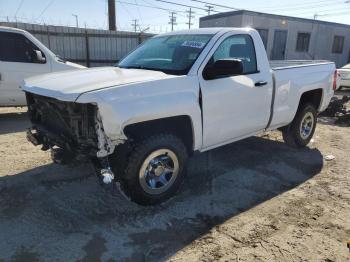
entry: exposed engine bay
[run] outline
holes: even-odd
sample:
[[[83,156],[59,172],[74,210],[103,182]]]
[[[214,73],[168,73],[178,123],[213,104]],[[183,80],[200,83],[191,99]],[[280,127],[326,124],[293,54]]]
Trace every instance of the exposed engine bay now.
[[[70,102],[60,101],[56,99],[42,96],[27,92],[26,94],[27,100],[29,117],[32,123],[32,128],[28,130],[27,137],[34,145],[42,145],[42,150],[52,149],[57,147],[71,153],[75,158],[90,157],[105,157],[114,151],[114,146],[104,134],[102,122],[98,112],[97,106],[92,104],[85,104]]]
[[[109,184],[114,180],[114,175],[109,164],[108,155],[114,152],[115,146],[104,133],[102,121],[96,105],[61,101],[55,99],[26,92],[29,117],[32,123],[32,127],[27,132],[27,139],[35,145],[41,145],[44,151],[51,149],[51,154],[54,162],[64,163],[72,161],[73,159],[86,160],[92,160],[96,168],[100,170],[99,177],[104,184]]]

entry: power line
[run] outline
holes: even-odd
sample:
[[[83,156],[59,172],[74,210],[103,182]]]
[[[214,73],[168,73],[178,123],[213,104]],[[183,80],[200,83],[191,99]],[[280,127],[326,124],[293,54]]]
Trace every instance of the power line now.
[[[228,9],[235,10],[240,10],[240,9],[224,5],[216,4],[204,1],[196,0],[191,0],[191,1],[205,4],[213,6],[215,6]]]
[[[327,7],[330,5],[326,3],[322,3],[324,4],[315,4],[311,5],[305,4],[307,5],[293,6],[286,7],[284,8],[270,9],[268,10],[272,12],[277,11],[286,11],[302,9],[313,9],[319,7]],[[333,3],[332,6],[342,4],[344,3]]]
[[[289,4],[285,5],[286,4],[281,5],[277,5],[267,6],[266,5],[262,6],[257,6],[254,8],[263,9],[275,9],[289,7],[295,7],[309,5],[324,3],[326,2],[334,4],[335,0],[318,0],[320,1],[307,2],[292,4],[293,3]],[[340,2],[344,2],[341,0],[340,0]]]
[[[55,0],[51,0],[49,3],[43,10],[40,14],[35,20],[38,20],[46,11],[53,3]]]
[[[127,2],[126,2],[122,0],[115,0],[115,2],[123,4],[136,6],[140,7],[144,7],[148,8],[161,10],[163,11],[170,12],[174,11],[174,12],[178,13],[178,16],[184,16],[185,18],[185,15],[181,15],[181,13],[187,13],[187,11],[175,9],[172,9],[161,7],[152,3],[146,2],[148,1],[143,0],[141,0],[147,4],[147,5],[137,3]],[[202,15],[207,15],[202,13],[197,13],[197,14]],[[205,11],[207,11],[206,9]]]
[[[300,4],[286,6],[286,5],[281,6],[278,8],[272,9],[271,8],[271,7],[264,7],[261,9],[267,9],[270,11],[276,11],[291,10],[303,8],[311,8],[327,6],[330,6],[324,2],[330,2],[334,5],[344,4],[344,2],[339,2],[334,4],[334,0],[320,0],[322,1],[318,1]],[[197,0],[192,0],[190,1],[207,4],[207,8],[208,15],[212,10],[212,8],[216,6],[219,7],[234,10],[241,10],[241,9],[224,5],[217,4],[205,1]],[[277,6],[272,6],[272,7],[273,8]],[[320,5],[320,3],[324,3],[323,4]]]
[[[319,17],[320,15],[321,17],[324,16],[331,16],[336,15],[349,14],[349,11],[345,11],[347,12],[340,12],[332,13],[324,14],[320,14],[316,15]]]
[[[156,1],[165,3],[175,5],[182,6],[184,7],[197,9],[207,11],[207,9],[199,7],[189,5],[181,4],[174,2],[163,0],[154,0]]]
[[[134,1],[137,6],[137,10],[139,17],[140,20],[143,25],[143,19],[142,19],[140,10],[138,4],[137,0],[134,0]]]
[[[185,13],[185,11],[178,10],[174,10],[160,7],[148,5],[137,4],[123,1],[117,0],[115,1],[122,4],[132,5],[136,6],[149,8],[161,10],[168,12],[170,11],[170,12],[172,11],[177,12],[181,12]]]
[[[122,4],[125,4],[119,1],[115,1],[118,2],[122,3],[121,7],[132,17],[134,17],[134,15]]]
[[[22,5],[24,1],[25,0],[21,0],[21,1],[17,9],[16,10],[14,17],[16,18],[18,12],[22,6]]]
[[[159,6],[154,4],[155,3],[149,3],[149,2],[145,0],[141,0],[144,2],[149,5],[151,5],[158,8],[163,8]]]
[[[140,27],[139,23],[138,25],[138,20],[136,19],[132,19],[134,20],[130,20],[134,22],[132,25],[133,28],[136,33],[137,30],[137,26]],[[135,17],[128,9],[127,7],[126,9],[126,5],[125,7],[123,2],[120,6],[131,16],[129,17]],[[117,0],[116,2],[118,2]]]
[[[344,11],[344,8],[336,8],[334,9],[318,10],[317,9],[317,13],[324,12],[329,12],[340,11]],[[299,13],[299,12],[293,15],[299,15],[313,13],[313,10],[309,10],[311,11],[304,11]]]

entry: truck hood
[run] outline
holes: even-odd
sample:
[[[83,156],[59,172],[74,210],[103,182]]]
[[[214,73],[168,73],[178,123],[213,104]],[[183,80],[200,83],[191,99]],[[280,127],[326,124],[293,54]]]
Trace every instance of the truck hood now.
[[[137,69],[124,69],[116,67],[100,67],[98,68],[90,68],[84,69],[63,71],[41,75],[25,79],[21,84],[21,88],[25,91],[45,96],[56,98],[65,101],[75,101],[81,94],[105,88],[125,85],[127,84],[157,80],[161,79],[175,77],[162,72],[156,71]]]

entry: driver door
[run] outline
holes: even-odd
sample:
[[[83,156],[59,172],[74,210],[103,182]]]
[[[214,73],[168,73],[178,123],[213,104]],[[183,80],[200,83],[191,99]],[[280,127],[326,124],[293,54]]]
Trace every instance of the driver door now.
[[[199,78],[202,95],[203,117],[203,148],[207,149],[221,145],[255,133],[265,128],[269,120],[272,94],[272,77],[267,69],[260,72],[253,40],[251,36],[247,34],[223,36],[224,40],[219,43],[217,43],[204,66],[199,71]],[[218,59],[238,59],[242,61],[243,65],[243,73],[239,75],[227,76],[210,80],[205,80],[202,73],[206,66],[212,66]]]

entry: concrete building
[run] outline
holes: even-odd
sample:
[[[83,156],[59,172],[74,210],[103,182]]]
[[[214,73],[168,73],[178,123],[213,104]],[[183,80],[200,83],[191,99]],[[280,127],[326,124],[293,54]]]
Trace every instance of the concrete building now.
[[[350,25],[293,17],[255,12],[251,11],[242,10],[215,14],[200,18],[200,28],[211,27],[251,27],[258,30],[264,42],[268,55],[271,60],[296,60],[313,59],[320,60],[324,59],[334,61],[339,68],[350,61]]]

